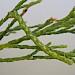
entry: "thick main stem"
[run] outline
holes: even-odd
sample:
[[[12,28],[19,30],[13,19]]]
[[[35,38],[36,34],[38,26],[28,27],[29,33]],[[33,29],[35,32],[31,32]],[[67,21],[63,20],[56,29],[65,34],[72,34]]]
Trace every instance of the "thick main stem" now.
[[[12,17],[18,20],[19,24],[27,35],[28,36],[29,36],[36,45],[43,51],[50,56],[51,56],[61,61],[64,61],[66,63],[71,64],[69,65],[73,64],[73,61],[59,55],[54,52],[50,51],[48,47],[47,47],[42,43],[41,43],[39,39],[34,35],[33,34],[30,30],[26,25],[26,24],[22,18],[17,12],[18,11],[12,11],[14,12],[10,12],[9,17]]]

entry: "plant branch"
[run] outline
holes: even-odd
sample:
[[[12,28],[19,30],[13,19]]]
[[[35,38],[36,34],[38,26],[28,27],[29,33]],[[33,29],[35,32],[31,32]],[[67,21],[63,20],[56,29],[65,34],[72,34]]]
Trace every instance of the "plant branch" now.
[[[73,63],[74,62],[69,59],[63,57],[59,55],[54,52],[50,51],[48,47],[47,47],[42,43],[40,42],[38,38],[34,35],[32,33],[28,27],[27,28],[26,24],[22,18],[17,12],[18,11],[14,11],[10,13],[9,16],[10,17],[12,17],[18,20],[19,24],[22,28],[26,34],[26,35],[30,37],[33,42],[43,51],[50,56],[52,56],[57,59],[62,61],[70,65],[73,64]]]

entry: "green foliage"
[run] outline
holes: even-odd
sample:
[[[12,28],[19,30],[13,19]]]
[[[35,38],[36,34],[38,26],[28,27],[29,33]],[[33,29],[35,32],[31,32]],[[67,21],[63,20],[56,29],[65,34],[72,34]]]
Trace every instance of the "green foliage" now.
[[[57,50],[57,49],[66,48],[67,48],[67,45],[59,45],[55,46],[50,43],[52,42],[47,43],[49,44],[44,45],[37,37],[45,35],[59,34],[66,33],[70,33],[75,34],[75,27],[74,29],[75,21],[75,6],[72,10],[69,14],[69,15],[64,18],[60,20],[57,20],[53,18],[48,19],[45,23],[32,26],[30,26],[28,27],[22,17],[30,7],[41,2],[43,0],[39,0],[32,2],[31,2],[28,4],[23,4],[28,0],[21,0],[15,7],[14,9],[7,14],[4,18],[0,20],[0,26],[2,26],[4,22],[6,22],[8,19],[13,18],[14,18],[5,30],[0,32],[0,39],[1,41],[3,37],[8,36],[12,33],[13,34],[20,30],[23,30],[26,34],[26,36],[24,36],[18,39],[16,39],[9,41],[6,43],[0,45],[0,50],[3,50],[5,48],[16,48],[16,49],[18,48],[22,50],[23,49],[27,50],[30,49],[34,51],[32,53],[21,57],[7,58],[0,58],[0,62],[10,62],[22,60],[29,60],[44,59],[48,59],[48,60],[52,59],[56,59],[64,62],[70,65],[73,65],[71,64],[75,63],[75,58],[74,60],[75,54],[75,50],[69,52],[65,52]],[[24,45],[20,45],[18,44],[24,41],[28,41],[26,40],[31,40],[33,41],[35,45],[34,46]],[[42,51],[47,54],[46,55],[46,56],[37,56],[34,54],[36,54],[41,51]],[[22,8],[24,9],[21,14],[18,14],[18,10],[20,9]],[[20,25],[15,26],[17,27],[12,27],[17,20],[19,24]],[[33,29],[33,31],[30,30]]]

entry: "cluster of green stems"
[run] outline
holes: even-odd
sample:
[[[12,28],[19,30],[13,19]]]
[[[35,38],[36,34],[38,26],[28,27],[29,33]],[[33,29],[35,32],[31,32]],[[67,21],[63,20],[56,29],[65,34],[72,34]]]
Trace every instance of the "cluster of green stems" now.
[[[0,50],[3,50],[5,48],[16,48],[16,49],[18,48],[22,50],[22,49],[25,50],[23,49],[27,50],[30,49],[34,51],[30,54],[23,56],[19,57],[5,58],[0,58],[0,62],[10,62],[22,60],[29,60],[44,59],[48,59],[48,60],[52,59],[56,59],[64,62],[70,65],[73,65],[71,64],[75,63],[75,50],[73,50],[69,52],[65,52],[57,50],[59,47],[59,49],[63,48],[67,48],[67,45],[60,45],[54,46],[56,45],[51,45],[51,42],[47,43],[48,44],[43,44],[37,37],[48,35],[56,34],[69,33],[75,34],[75,27],[74,29],[75,21],[75,7],[73,8],[69,14],[70,15],[68,15],[64,18],[60,20],[57,20],[59,21],[52,19],[54,18],[51,18],[46,21],[44,22],[46,23],[36,25],[32,26],[34,25],[28,27],[26,23],[22,17],[27,11],[28,9],[29,8],[34,5],[39,3],[43,0],[39,0],[32,2],[31,2],[28,4],[23,4],[28,0],[21,0],[15,7],[12,11],[8,12],[8,13],[4,18],[0,20],[0,25],[1,27],[4,23],[5,22],[9,19],[12,18],[14,18],[8,26],[4,31],[0,31],[0,39],[1,41],[3,37],[8,36],[12,33],[16,33],[16,31],[23,30],[25,32],[25,36],[24,36],[20,38],[9,41],[6,43],[0,45]],[[26,40],[31,40],[33,41],[35,45],[32,46],[28,45],[20,45],[19,43],[23,42],[24,41],[28,41]],[[47,56],[36,56],[37,53],[41,51],[42,51],[47,54],[45,55]],[[14,22],[18,21],[19,25],[16,25],[18,26],[12,28],[12,26],[16,23]],[[19,9],[23,9],[22,13],[20,15],[18,12]],[[32,29],[34,30],[31,30]]]

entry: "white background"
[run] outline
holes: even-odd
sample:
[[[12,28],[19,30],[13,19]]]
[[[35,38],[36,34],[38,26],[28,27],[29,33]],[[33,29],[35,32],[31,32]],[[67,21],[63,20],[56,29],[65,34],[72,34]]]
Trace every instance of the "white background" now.
[[[9,63],[0,63],[0,75],[75,75],[75,66],[74,64],[70,66],[64,63],[57,60],[37,60],[33,61],[25,60],[23,61],[21,61]],[[34,25],[38,24],[43,23],[48,19],[51,17],[54,17],[60,19],[66,16],[72,9],[75,5],[75,0],[43,0],[41,3],[34,6],[30,8],[29,9],[23,18],[24,18],[25,21],[27,21],[27,25],[30,26],[30,25]],[[40,37],[39,38],[44,44],[49,43],[47,42],[51,41],[53,45],[62,44],[67,44],[68,46],[68,48],[66,49],[62,49],[65,51],[69,51],[74,49],[75,47],[75,35],[73,34],[64,34],[62,35],[55,35]],[[12,10],[14,7],[20,0],[0,0],[0,19],[6,15],[8,11]],[[30,52],[31,51],[25,51],[17,49],[17,52],[16,49],[11,49],[11,52],[9,49],[5,49],[2,51],[0,51],[0,57],[5,57],[20,56]],[[0,42],[0,44],[7,42],[12,39],[14,39],[20,37],[24,35],[24,33],[25,32],[21,31],[16,34],[18,35],[11,35],[8,37],[4,37]],[[8,23],[10,23],[10,20],[8,20],[4,25],[0,27],[0,31],[5,29]],[[24,42],[21,44],[31,44],[31,45],[33,44],[32,41],[27,41],[29,42]],[[27,3],[29,3],[31,1],[36,1],[34,0],[28,0]],[[40,53],[38,54],[42,54],[44,53]]]

